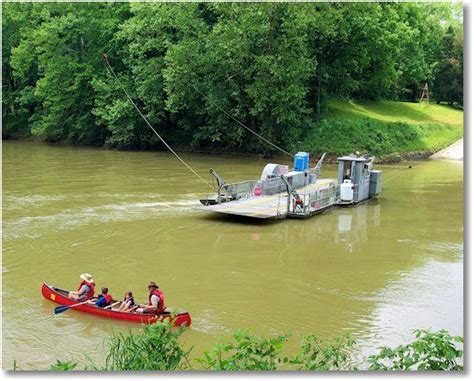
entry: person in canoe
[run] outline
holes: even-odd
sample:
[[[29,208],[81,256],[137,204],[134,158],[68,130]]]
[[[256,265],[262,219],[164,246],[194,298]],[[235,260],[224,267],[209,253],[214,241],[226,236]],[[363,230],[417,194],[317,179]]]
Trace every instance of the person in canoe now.
[[[95,284],[91,274],[85,273],[80,275],[81,282],[77,291],[72,291],[68,293],[68,298],[78,301],[91,299],[94,295]]]
[[[101,290],[102,292],[98,297],[97,301],[95,303],[96,306],[99,307],[103,308],[108,306],[112,303],[113,299],[113,297],[108,293],[108,289],[107,287],[103,287]]]
[[[158,285],[154,282],[150,282],[148,286],[149,293],[148,300],[148,305],[140,305],[136,310],[137,313],[141,313],[160,314],[164,312],[165,310],[164,298],[164,294],[160,291]]]
[[[136,309],[133,307],[139,307],[137,306],[136,306],[133,295],[131,291],[127,291],[124,296],[124,299],[117,311],[128,312],[132,309]]]

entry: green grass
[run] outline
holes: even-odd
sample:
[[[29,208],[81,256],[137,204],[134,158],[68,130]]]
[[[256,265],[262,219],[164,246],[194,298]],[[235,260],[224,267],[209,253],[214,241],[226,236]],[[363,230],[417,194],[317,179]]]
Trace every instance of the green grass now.
[[[368,152],[382,157],[390,154],[422,151],[434,152],[444,148],[463,137],[463,112],[448,106],[434,104],[401,102],[395,101],[360,102],[337,100],[331,100],[324,120],[317,124],[305,142],[308,149],[316,147],[320,150],[335,154],[342,154],[358,150]]]
[[[446,125],[463,127],[463,112],[459,110],[445,105],[441,105],[424,103],[417,103],[394,101],[385,101],[363,103],[351,101],[331,100],[328,106],[328,119],[346,118],[357,119],[369,118],[383,122],[402,122],[410,124],[414,124],[437,123]]]

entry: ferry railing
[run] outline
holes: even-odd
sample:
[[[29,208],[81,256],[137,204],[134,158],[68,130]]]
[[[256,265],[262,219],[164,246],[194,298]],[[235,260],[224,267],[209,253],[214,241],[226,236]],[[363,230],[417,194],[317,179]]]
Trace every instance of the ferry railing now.
[[[255,186],[258,181],[256,180],[249,180],[245,181],[238,182],[225,184],[222,188],[225,197],[237,199],[244,197],[249,197],[252,193]]]
[[[237,199],[251,196],[256,186],[260,184],[261,195],[271,195],[279,193],[284,192],[286,188],[284,183],[279,177],[274,179],[268,179],[264,182],[257,180],[252,180],[244,181],[233,183],[225,184],[222,188],[223,196]]]
[[[298,192],[301,202],[298,204],[295,197],[292,194],[288,207],[292,210],[288,210],[289,214],[290,213],[296,214],[304,216],[317,211],[325,208],[331,205],[336,203],[337,199],[337,186],[335,183],[331,183],[326,187],[311,191],[307,192]]]

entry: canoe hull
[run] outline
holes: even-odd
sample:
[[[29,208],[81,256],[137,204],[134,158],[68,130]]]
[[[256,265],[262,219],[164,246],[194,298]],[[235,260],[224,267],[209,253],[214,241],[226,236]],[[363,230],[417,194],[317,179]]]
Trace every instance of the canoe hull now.
[[[188,312],[184,312],[175,314],[167,313],[158,315],[150,314],[130,313],[101,308],[94,305],[84,304],[74,307],[75,310],[87,313],[106,318],[145,324],[153,324],[159,321],[170,320],[176,327],[187,326],[191,326],[191,318]],[[79,303],[77,301],[70,299],[62,294],[67,290],[62,290],[46,284],[42,284],[42,296],[46,299],[62,305],[71,305]]]

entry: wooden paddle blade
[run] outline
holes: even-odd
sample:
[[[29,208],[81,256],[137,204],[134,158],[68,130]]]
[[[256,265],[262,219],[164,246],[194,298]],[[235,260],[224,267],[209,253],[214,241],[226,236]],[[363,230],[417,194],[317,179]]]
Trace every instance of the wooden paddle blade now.
[[[64,312],[70,308],[70,306],[59,306],[54,309],[54,313],[56,314],[60,314],[60,313]]]

